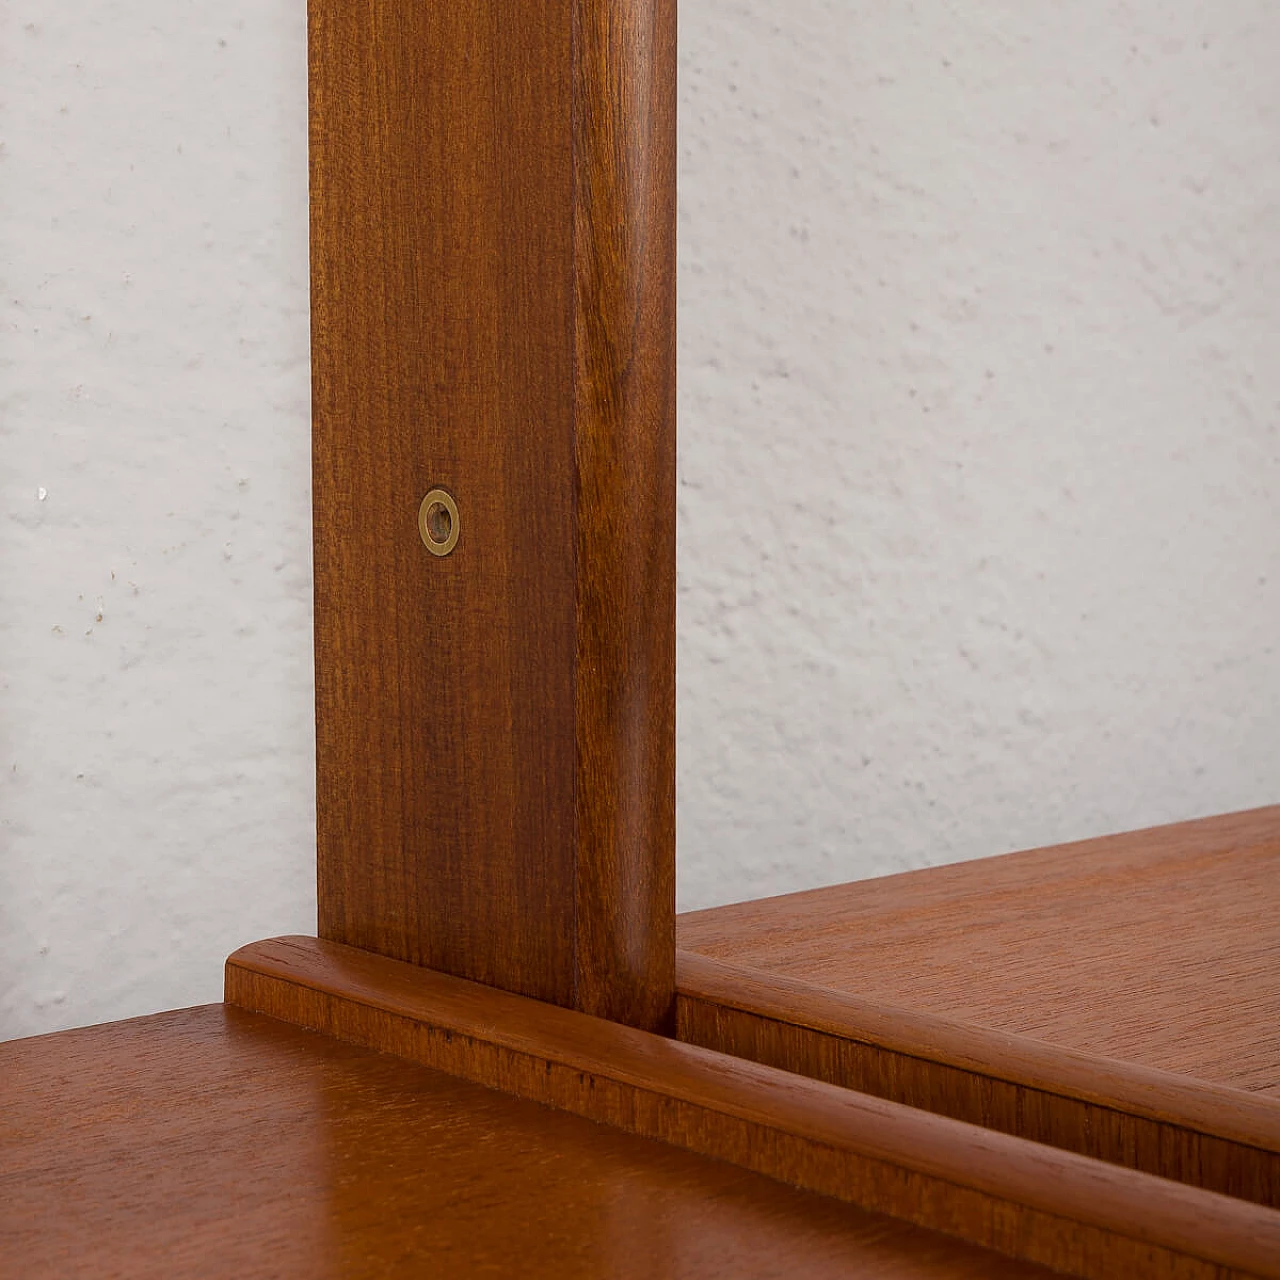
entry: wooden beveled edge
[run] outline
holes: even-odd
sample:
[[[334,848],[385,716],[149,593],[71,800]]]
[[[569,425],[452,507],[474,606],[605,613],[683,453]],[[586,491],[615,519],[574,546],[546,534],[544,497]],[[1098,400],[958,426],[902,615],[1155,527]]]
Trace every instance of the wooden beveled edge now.
[[[734,1163],[785,1182],[907,1219],[986,1247],[1085,1276],[1109,1277],[1139,1256],[1159,1268],[1146,1274],[1219,1274],[1179,1268],[1190,1262],[1243,1275],[1280,1278],[1280,1212],[1094,1160],[326,941],[294,936],[254,943],[230,955],[226,967],[226,1002],[445,1071],[461,1078]]]
[[[677,996],[747,1013],[755,1016],[1042,1092],[1080,1101],[1269,1152],[1280,1152],[1280,1104],[1269,1097],[1175,1073],[1047,1044],[1037,1040],[886,1005],[800,980],[682,950],[677,952]]]

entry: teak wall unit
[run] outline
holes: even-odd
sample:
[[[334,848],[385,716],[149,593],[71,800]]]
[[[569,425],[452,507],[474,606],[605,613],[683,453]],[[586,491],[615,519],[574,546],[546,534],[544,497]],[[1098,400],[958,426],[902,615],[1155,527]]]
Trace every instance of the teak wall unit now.
[[[1274,1077],[1276,811],[696,914],[674,923],[674,8],[671,0],[552,0],[548,4],[310,1],[319,936],[255,942],[227,960],[225,1004],[0,1045],[0,1276],[245,1276],[526,1275],[647,1280],[670,1276],[1280,1277],[1270,1084]],[[1161,940],[1207,887],[1224,908],[1178,950]],[[1127,1035],[1109,1039],[1070,975],[1092,965],[1090,999],[1114,993]],[[1186,956],[1196,957],[1201,1003],[1183,1000]],[[1131,941],[1107,964],[1097,933]],[[1220,1058],[1191,1050],[1208,1035],[1222,1039]],[[1249,942],[1216,932],[1248,917]],[[1221,1002],[1206,975],[1222,955]]]

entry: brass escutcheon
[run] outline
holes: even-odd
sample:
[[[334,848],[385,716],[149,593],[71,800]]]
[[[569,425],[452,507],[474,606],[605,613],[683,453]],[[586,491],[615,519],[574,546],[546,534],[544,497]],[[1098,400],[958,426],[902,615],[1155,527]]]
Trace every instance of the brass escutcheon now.
[[[418,526],[423,543],[432,554],[441,557],[448,555],[457,544],[460,529],[458,507],[453,497],[443,489],[436,488],[427,493],[421,503],[418,515]]]

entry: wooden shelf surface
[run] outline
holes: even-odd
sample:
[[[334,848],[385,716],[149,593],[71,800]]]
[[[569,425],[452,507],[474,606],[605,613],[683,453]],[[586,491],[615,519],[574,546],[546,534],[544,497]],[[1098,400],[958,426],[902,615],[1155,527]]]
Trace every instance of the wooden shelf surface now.
[[[700,1043],[932,1110],[1273,1205],[1280,1204],[1280,807],[689,913],[678,920],[681,1035]]]
[[[218,1005],[0,1044],[0,1275],[9,1280],[172,1277],[308,1277],[528,1276],[620,1280],[723,1277],[1031,1278],[1049,1273],[900,1221],[782,1185],[746,1170],[464,1082],[435,1070],[306,1031],[264,1016]]]
[[[1280,809],[684,916],[678,1008],[683,1043],[314,938],[256,943],[228,960],[228,1003],[0,1045],[0,1276],[377,1276],[514,1274],[565,1277],[837,1276],[952,1277],[1058,1274],[1193,1277],[1280,1276],[1280,1212],[1264,1206],[1279,1188],[1280,1101],[1265,1062],[1277,1060],[1276,887],[1280,861]]]
[[[1229,1276],[1280,1276],[1280,1212],[1125,1169],[738,1058],[314,938],[283,938],[252,944],[228,958],[226,991],[228,1002],[610,1125],[618,1129],[738,1165],[777,1180],[1072,1275],[1224,1280]]]

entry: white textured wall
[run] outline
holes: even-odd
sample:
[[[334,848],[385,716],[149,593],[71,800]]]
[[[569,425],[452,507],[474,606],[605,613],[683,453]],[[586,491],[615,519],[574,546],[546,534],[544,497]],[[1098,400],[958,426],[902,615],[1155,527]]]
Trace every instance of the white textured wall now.
[[[1266,0],[875,5],[857,0],[685,0],[682,16],[680,767],[681,900],[688,907],[1280,799],[1277,493],[1280,436],[1280,9]],[[306,329],[304,21],[301,1],[4,0],[0,22],[0,1037],[217,998],[224,953],[251,937],[312,927],[312,771]]]
[[[255,935],[315,929],[307,325],[305,22],[301,1],[5,0],[0,6],[0,974],[0,1037],[219,998],[224,953]]]
[[[833,0],[686,0],[682,25],[680,692],[682,905],[697,906],[1280,800],[1280,433],[1280,7],[1271,0],[991,0],[893,5]]]

